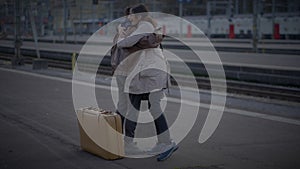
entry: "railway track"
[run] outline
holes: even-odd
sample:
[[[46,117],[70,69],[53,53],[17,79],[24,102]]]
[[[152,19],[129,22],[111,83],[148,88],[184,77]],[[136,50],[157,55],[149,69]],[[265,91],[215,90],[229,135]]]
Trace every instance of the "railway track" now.
[[[296,102],[300,103],[300,88],[294,87],[289,87],[269,85],[265,84],[253,83],[241,81],[230,80],[226,80],[227,88],[227,93],[232,93],[267,98],[290,101]],[[222,80],[218,79],[214,81],[216,83],[212,84],[210,82],[210,79],[206,77],[196,76],[196,80],[199,89],[211,90],[213,84],[216,89],[225,87],[217,81],[222,82]],[[43,58],[48,61],[48,66],[51,67],[66,69],[70,70],[72,69],[71,60],[66,59],[64,60],[59,60]],[[186,86],[191,86],[191,77],[181,75],[177,75],[180,77],[176,77],[177,83],[172,77],[171,80],[172,85],[177,85],[178,81],[182,84]],[[98,70],[98,74],[111,75],[111,68],[108,64],[104,64],[99,66]],[[10,61],[13,55],[6,53],[0,53],[0,59],[3,60]],[[34,57],[32,56],[24,56],[24,62],[27,64],[32,64]],[[88,70],[88,62],[86,67]]]
[[[227,90],[228,93],[233,93],[246,95],[260,97],[275,99],[291,101],[300,102],[300,90],[299,88],[291,87],[278,86],[262,84],[252,83],[247,82],[239,81],[226,80]],[[196,77],[197,84],[200,89],[206,89],[210,90],[213,84],[216,89],[220,88],[224,88],[223,87],[222,85],[217,83],[211,84],[209,79],[207,78],[200,77]],[[186,78],[185,83],[189,83],[191,81],[187,79]]]

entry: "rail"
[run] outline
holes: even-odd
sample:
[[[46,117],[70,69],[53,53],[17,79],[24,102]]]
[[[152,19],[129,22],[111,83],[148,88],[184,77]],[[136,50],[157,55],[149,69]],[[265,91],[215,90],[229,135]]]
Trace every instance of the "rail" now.
[[[282,100],[297,102],[300,102],[300,87],[289,87],[274,85],[247,82],[243,81],[233,80],[226,80],[227,86],[227,93],[231,93],[261,97]],[[64,59],[57,59],[57,57],[52,57],[48,56],[43,58],[48,61],[48,66],[58,68],[66,69],[71,70],[72,68],[72,64],[71,57],[69,58],[65,56]],[[209,78],[202,76],[196,76],[196,79],[199,90],[200,89],[210,90],[212,85]],[[98,74],[111,75],[111,68],[108,63],[99,65]],[[179,79],[181,84],[188,86],[191,86],[190,81],[191,83],[190,77],[186,76],[182,76]],[[13,55],[9,53],[0,52],[0,59],[3,60],[10,61]],[[24,56],[24,62],[27,64],[32,64],[34,56],[26,55],[28,56]],[[175,80],[171,78],[171,82],[174,86],[177,84]],[[222,88],[224,86],[218,86],[218,84],[213,84],[217,89],[218,87]]]

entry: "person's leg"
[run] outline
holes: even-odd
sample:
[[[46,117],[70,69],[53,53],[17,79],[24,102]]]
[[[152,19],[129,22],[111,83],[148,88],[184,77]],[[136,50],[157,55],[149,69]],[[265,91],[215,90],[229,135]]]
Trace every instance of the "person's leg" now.
[[[169,133],[167,121],[165,117],[161,108],[161,100],[164,96],[164,95],[163,91],[156,91],[158,92],[153,92],[149,94],[149,106],[150,106],[149,110],[154,120],[156,131],[158,139],[158,143],[162,143],[169,144],[171,143],[170,133]]]
[[[142,95],[136,94],[129,94],[130,104],[128,104],[129,107],[128,112],[125,119],[125,141],[129,142],[133,142],[133,140],[137,123],[138,117],[138,115],[140,108],[142,97]]]
[[[166,160],[168,158],[178,149],[178,147],[175,142],[171,140],[170,135],[168,128],[167,121],[161,109],[161,105],[160,104],[162,99],[164,95],[163,91],[158,91],[160,92],[154,92],[150,93],[149,97],[150,107],[150,111],[154,119],[158,140],[158,143],[151,149],[148,152],[149,155],[158,155],[157,160],[160,161]]]
[[[116,78],[118,89],[118,100],[116,113],[120,115],[121,116],[122,124],[123,127],[124,123],[124,119],[127,113],[128,107],[128,101],[129,97],[127,92],[126,94],[124,91],[124,85],[126,80],[126,76],[123,76],[117,75]]]

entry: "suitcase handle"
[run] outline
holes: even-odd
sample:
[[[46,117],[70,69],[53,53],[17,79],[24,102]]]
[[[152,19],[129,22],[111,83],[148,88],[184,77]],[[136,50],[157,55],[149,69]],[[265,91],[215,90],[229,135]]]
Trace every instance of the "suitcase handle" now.
[[[108,115],[112,115],[114,113],[111,111],[106,111],[104,110],[100,112],[101,114]]]
[[[100,114],[107,115],[113,115],[113,112],[112,111],[108,111],[100,108],[92,107],[88,107],[81,109],[84,110],[88,110],[96,112],[99,112]]]

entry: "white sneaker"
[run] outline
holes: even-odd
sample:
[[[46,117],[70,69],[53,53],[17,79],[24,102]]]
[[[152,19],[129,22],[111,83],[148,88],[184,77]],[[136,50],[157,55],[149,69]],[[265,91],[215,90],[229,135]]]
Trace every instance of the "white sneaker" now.
[[[147,154],[152,155],[157,155],[164,152],[168,150],[173,146],[176,145],[175,142],[172,141],[170,144],[161,143],[157,143],[154,147],[147,152]]]
[[[157,155],[163,152],[163,151],[167,145],[164,143],[156,143],[156,145],[148,151],[147,150],[147,154],[152,155]]]
[[[128,143],[125,142],[125,155],[130,156],[136,155],[140,155],[145,154],[145,152],[137,147],[136,143],[132,142]]]

